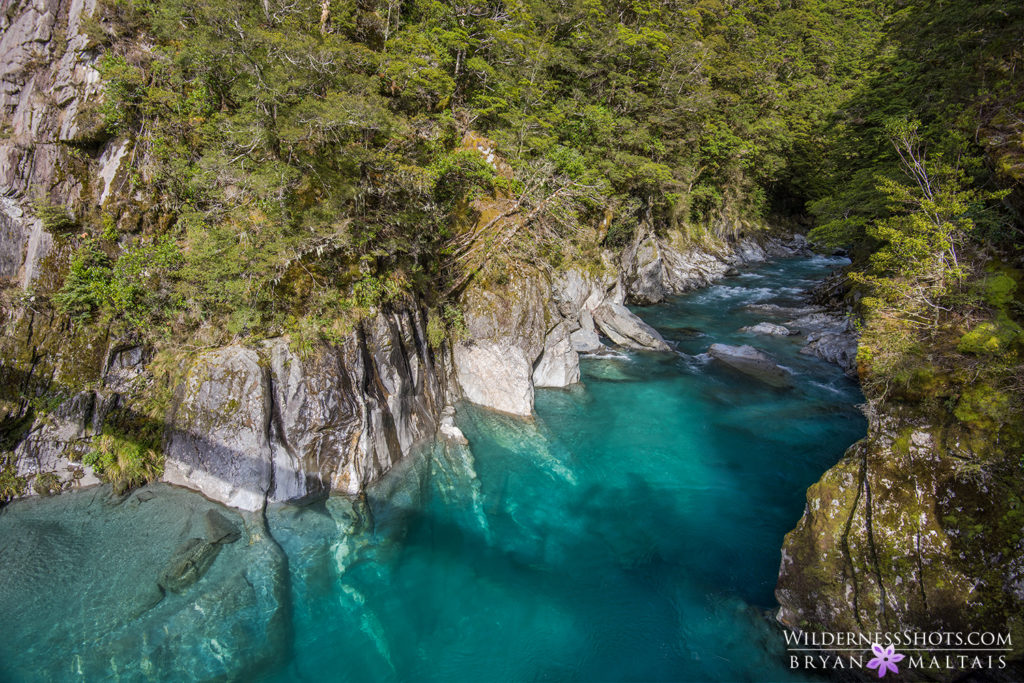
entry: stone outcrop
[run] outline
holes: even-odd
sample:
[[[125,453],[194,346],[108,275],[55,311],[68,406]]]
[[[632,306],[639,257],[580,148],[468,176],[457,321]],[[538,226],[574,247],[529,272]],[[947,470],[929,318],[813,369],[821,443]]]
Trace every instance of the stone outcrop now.
[[[462,297],[467,333],[466,338],[456,343],[453,352],[454,370],[462,396],[473,403],[514,415],[529,416],[533,409],[535,386],[564,387],[579,381],[579,355],[571,340],[571,328],[556,305],[549,274],[540,270],[519,272],[504,286],[488,288],[474,284]]]
[[[762,322],[754,325],[741,328],[740,332],[751,334],[765,335],[770,336],[790,336],[798,333],[791,330],[784,326],[766,322]]]
[[[850,320],[828,313],[811,313],[790,321],[785,324],[806,334],[806,344],[801,353],[812,355],[840,366],[849,377],[857,378],[857,360],[858,338]]]
[[[780,387],[788,387],[791,383],[790,373],[783,369],[772,356],[749,345],[733,346],[715,343],[710,346],[707,353],[712,358],[731,368],[771,386]]]
[[[461,342],[455,347],[454,358],[457,378],[464,397],[472,403],[511,414],[523,416],[531,415],[534,403],[534,386],[532,380],[532,363],[522,348],[507,340],[500,341],[486,340]]]
[[[817,632],[986,631],[1012,634],[1013,654],[1019,656],[1024,648],[1017,635],[1024,624],[1024,572],[1020,489],[1013,484],[1013,469],[1019,467],[1016,451],[1007,463],[993,458],[994,445],[972,439],[971,434],[957,423],[937,423],[923,411],[894,405],[881,414],[869,413],[869,436],[852,446],[841,460],[808,489],[806,508],[796,528],[785,537],[776,594],[780,607],[777,619],[790,628]]]
[[[769,259],[810,253],[806,240],[798,234],[786,239],[771,237],[756,239],[748,237],[721,244],[706,246],[694,245],[678,233],[670,233],[662,238],[656,237],[648,231],[641,231],[639,238],[622,256],[623,279],[628,301],[636,304],[647,305],[661,302],[668,296],[707,286],[740,267],[762,263]]]
[[[27,436],[19,443],[14,452],[17,475],[25,478],[28,492],[45,495],[60,492],[69,488],[93,485],[100,482],[92,469],[80,462],[82,455],[87,451],[93,431],[93,417],[96,410],[97,395],[85,390],[57,406],[54,410],[35,423]]]
[[[381,476],[422,441],[435,435],[441,406],[442,382],[435,371],[433,354],[425,342],[421,312],[406,310],[381,314],[361,327],[341,346],[322,345],[304,359],[290,350],[286,339],[271,340],[261,349],[229,347],[207,352],[194,359],[177,393],[167,437],[164,481],[201,490],[207,497],[244,510],[259,510],[268,502],[283,502],[333,490],[355,495]]]
[[[546,337],[544,349],[534,365],[532,379],[535,387],[564,387],[578,383],[580,379],[579,356],[572,342],[568,323],[561,321],[555,325]]]
[[[270,446],[271,401],[268,376],[261,367],[256,351],[240,347],[228,347],[203,354],[192,364],[179,390],[180,397],[173,409],[166,448],[164,481],[199,490],[212,499],[245,510],[262,509],[272,484],[272,457]]]
[[[612,302],[603,304],[593,311],[594,324],[616,344],[628,348],[643,350],[666,351],[671,349],[658,332],[641,320],[622,304]]]

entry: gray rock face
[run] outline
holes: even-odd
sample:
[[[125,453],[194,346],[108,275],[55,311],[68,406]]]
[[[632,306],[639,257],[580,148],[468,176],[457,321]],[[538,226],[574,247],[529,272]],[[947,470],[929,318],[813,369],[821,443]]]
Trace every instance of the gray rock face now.
[[[201,491],[212,499],[246,510],[260,510],[266,502],[283,502],[333,490],[355,495],[377,479],[422,441],[435,435],[442,391],[423,332],[424,322],[418,311],[383,313],[364,325],[340,347],[322,345],[304,359],[290,350],[286,339],[269,340],[260,351],[235,346],[208,352],[195,359],[183,382],[168,433],[164,480]]]
[[[789,373],[778,365],[773,357],[749,345],[735,346],[720,344],[712,344],[707,353],[713,358],[738,371],[772,386],[781,387],[789,386],[791,382]]]
[[[268,374],[260,367],[258,355],[254,350],[233,346],[205,353],[198,357],[188,371],[181,388],[181,399],[174,408],[166,448],[164,481],[198,490],[211,499],[245,510],[258,510],[262,508],[272,485],[272,457],[269,435],[271,412]]]
[[[108,353],[107,364],[103,374],[103,381],[104,385],[114,391],[121,392],[129,391],[134,381],[144,374],[144,365],[147,355],[145,350],[140,344],[126,347],[114,349]]]
[[[96,395],[88,391],[78,394],[58,406],[54,411],[37,421],[28,436],[19,443],[15,450],[18,476],[26,477],[29,494],[49,494],[72,488],[98,484],[99,480],[91,468],[79,462],[72,462],[72,458],[78,460],[88,448],[94,412],[96,408]]]
[[[624,305],[615,303],[604,303],[594,311],[594,322],[603,333],[619,346],[643,350],[667,351],[671,349],[658,332],[645,323],[627,309]]]
[[[453,351],[453,362],[459,388],[466,399],[479,405],[515,415],[527,416],[533,412],[534,386],[564,387],[579,381],[579,359],[573,331],[579,327],[578,317],[568,317],[569,312],[576,313],[592,295],[590,281],[575,273],[567,277],[564,289],[552,286],[548,274],[540,271],[529,271],[520,274],[505,287],[493,290],[478,287],[469,289],[462,297],[469,340],[458,342]]]
[[[534,366],[532,378],[535,387],[564,387],[580,382],[579,356],[571,341],[568,324],[560,321],[546,336],[544,350]]]
[[[472,342],[459,342],[454,349],[454,361],[459,384],[466,399],[479,405],[515,415],[528,416],[533,412],[534,390],[532,382],[532,365],[525,352],[519,347],[506,341],[481,340]]]
[[[606,348],[601,342],[594,323],[593,311],[607,301],[621,303],[623,299],[621,283],[613,277],[601,277],[579,269],[570,269],[559,274],[552,283],[552,295],[559,313],[565,320],[570,332],[570,344],[577,353],[594,353],[602,351]]]
[[[0,15],[0,128],[7,128],[0,138],[0,277],[15,279],[22,285],[28,285],[39,273],[37,266],[52,246],[52,239],[29,209],[29,200],[39,194],[68,207],[87,199],[76,173],[70,172],[72,150],[65,144],[91,140],[96,131],[86,112],[86,103],[97,96],[100,89],[99,74],[93,66],[98,54],[89,48],[88,38],[80,32],[83,18],[92,14],[97,0],[37,0],[33,2],[6,3]]]
[[[741,328],[739,332],[772,336],[789,336],[796,333],[781,325],[766,322],[762,322],[754,325]]]
[[[848,320],[835,315],[824,313],[812,313],[800,317],[787,323],[790,327],[796,328],[807,335],[807,344],[800,352],[807,355],[812,355],[840,366],[849,377],[857,378],[857,362],[858,338],[856,332]]]

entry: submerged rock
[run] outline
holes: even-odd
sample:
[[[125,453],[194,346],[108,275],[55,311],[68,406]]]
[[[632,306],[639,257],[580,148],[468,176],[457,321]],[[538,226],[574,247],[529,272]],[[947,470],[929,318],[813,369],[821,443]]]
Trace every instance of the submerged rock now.
[[[710,346],[707,353],[713,358],[732,368],[769,385],[779,387],[786,387],[791,385],[791,378],[789,373],[777,364],[776,360],[769,355],[749,345],[733,346],[715,343]]]
[[[204,523],[206,531],[206,539],[209,543],[218,544],[228,544],[233,543],[241,538],[241,530],[223,515],[214,509],[207,511],[204,517]]]
[[[220,551],[220,545],[198,538],[190,538],[176,549],[168,565],[159,575],[158,584],[164,589],[178,593],[182,592],[201,578],[208,570]]]
[[[622,304],[612,303],[604,303],[593,312],[595,324],[607,337],[620,346],[641,350],[669,351],[670,347],[656,330],[645,323]]]
[[[108,497],[109,487],[99,487],[46,500],[18,501],[6,507],[0,521],[4,550],[0,555],[0,613],[4,614],[5,632],[0,645],[3,678],[17,680],[66,680],[72,674],[85,680],[135,678],[140,670],[153,680],[249,680],[287,653],[290,631],[287,562],[257,516],[247,519],[193,492],[159,483],[146,488],[148,500],[140,506],[135,495],[117,504]],[[203,539],[210,510],[238,529],[245,541],[218,545]],[[68,634],[88,634],[80,639]]]

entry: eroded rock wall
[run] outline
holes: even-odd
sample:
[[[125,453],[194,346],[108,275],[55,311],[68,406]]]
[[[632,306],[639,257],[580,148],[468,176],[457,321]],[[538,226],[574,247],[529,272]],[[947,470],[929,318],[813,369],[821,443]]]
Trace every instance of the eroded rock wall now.
[[[778,620],[796,630],[821,632],[972,631],[1010,632],[1017,656],[1024,642],[1024,503],[1013,470],[1021,465],[992,458],[987,446],[973,441],[969,432],[954,424],[942,424],[920,411],[891,405],[884,413],[870,415],[869,435],[849,449],[843,459],[808,489],[806,509],[796,528],[785,537],[776,595],[780,605]]]
[[[165,481],[199,490],[209,497],[240,509],[259,510],[268,502],[282,502],[334,491],[355,495],[379,478],[420,443],[434,436],[439,422],[447,379],[436,370],[434,352],[425,342],[423,313],[412,308],[383,313],[361,325],[341,346],[323,344],[306,354],[297,354],[283,337],[266,342],[261,348],[229,347],[206,352],[193,359],[174,401],[166,444]]]
[[[89,109],[101,90],[99,74],[94,65],[98,57],[82,27],[94,11],[97,0],[16,0],[4,4],[4,12],[0,13],[0,277],[28,286],[41,276],[41,264],[55,243],[34,208],[38,202],[68,209],[72,217],[100,204],[107,194],[97,170],[112,163],[108,147],[124,146],[124,142],[104,140],[97,116]],[[117,166],[104,172],[112,179]]]

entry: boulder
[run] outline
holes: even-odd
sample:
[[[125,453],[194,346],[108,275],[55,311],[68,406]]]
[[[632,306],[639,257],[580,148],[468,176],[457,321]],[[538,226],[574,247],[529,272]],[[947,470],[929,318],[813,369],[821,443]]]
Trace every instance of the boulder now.
[[[648,236],[637,244],[631,260],[629,271],[629,277],[626,284],[632,302],[642,305],[657,304],[665,299],[666,293],[663,258],[661,252],[661,246],[653,236]]]
[[[203,520],[206,532],[206,539],[209,543],[218,544],[230,544],[240,539],[241,535],[241,531],[236,525],[215,509],[210,509],[205,514]]]
[[[858,340],[856,332],[848,320],[835,315],[824,313],[811,313],[788,322],[788,326],[796,328],[807,335],[807,343],[800,352],[806,355],[811,355],[840,366],[849,377],[857,378],[857,360]]]
[[[568,325],[564,322],[559,322],[546,336],[544,350],[534,366],[532,378],[535,387],[552,387],[561,388],[577,383],[580,379],[579,356],[571,341]]]
[[[178,593],[182,592],[197,581],[207,572],[220,551],[221,545],[203,539],[195,538],[190,538],[178,547],[174,552],[167,566],[159,575],[158,584],[166,590]]]
[[[461,429],[456,425],[454,417],[454,412],[443,415],[440,422],[439,430],[443,438],[451,442],[461,445],[468,445],[469,443]]]
[[[790,386],[791,382],[789,373],[778,365],[775,359],[769,355],[749,345],[733,346],[715,343],[708,350],[708,355],[731,368],[771,386],[780,387]]]
[[[271,404],[266,375],[255,351],[233,345],[201,354],[190,367],[178,391],[179,399],[173,407],[166,449],[164,481],[198,490],[209,498],[237,508],[253,511],[263,507],[271,485],[272,457],[269,439]]]
[[[853,333],[843,331],[838,333],[825,332],[808,334],[808,344],[799,351],[803,354],[815,356],[829,362],[839,365],[847,376],[857,378],[857,362],[858,340]]]
[[[670,347],[656,330],[645,323],[622,304],[614,303],[604,303],[595,310],[593,314],[595,323],[602,333],[618,345],[639,350],[669,351]]]
[[[454,349],[454,362],[457,380],[466,399],[476,404],[499,411],[521,416],[531,416],[534,402],[534,390],[532,382],[533,367],[522,348],[505,340],[479,340],[457,343]]]
[[[772,336],[790,336],[798,333],[790,330],[784,326],[766,322],[762,322],[752,326],[742,327],[739,332]]]
[[[580,328],[570,333],[570,342],[574,350],[578,353],[592,353],[599,352],[605,349],[595,328],[593,317],[590,311],[584,310],[580,312],[579,318]]]

